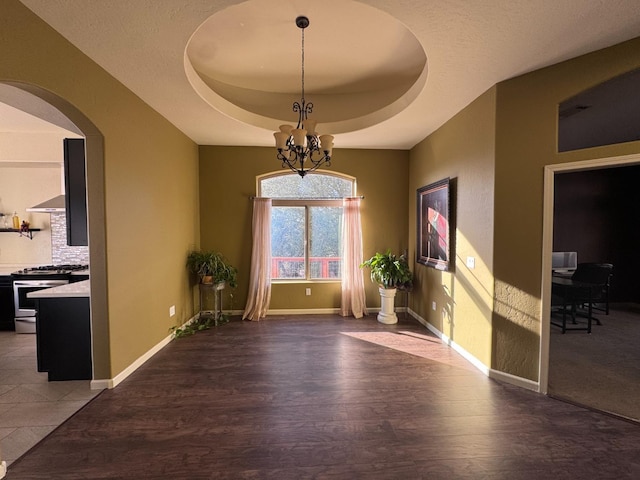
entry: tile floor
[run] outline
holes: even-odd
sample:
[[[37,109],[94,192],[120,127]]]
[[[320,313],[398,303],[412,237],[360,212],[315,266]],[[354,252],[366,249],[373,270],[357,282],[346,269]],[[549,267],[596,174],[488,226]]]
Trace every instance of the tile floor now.
[[[36,356],[36,335],[0,331],[0,460],[5,460],[8,466],[98,394],[101,390],[91,390],[89,381],[48,382],[46,373],[37,373]]]

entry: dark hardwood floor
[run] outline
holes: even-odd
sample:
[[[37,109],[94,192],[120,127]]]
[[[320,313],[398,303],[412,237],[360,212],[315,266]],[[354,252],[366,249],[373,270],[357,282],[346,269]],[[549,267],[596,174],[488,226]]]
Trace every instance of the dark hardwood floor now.
[[[304,316],[296,317],[270,317],[259,323],[238,321],[171,343],[119,386],[101,394],[8,468],[8,479],[426,479],[640,479],[640,425],[580,408],[539,394],[487,379],[410,318],[392,326],[377,323],[374,316],[359,320],[330,316]]]

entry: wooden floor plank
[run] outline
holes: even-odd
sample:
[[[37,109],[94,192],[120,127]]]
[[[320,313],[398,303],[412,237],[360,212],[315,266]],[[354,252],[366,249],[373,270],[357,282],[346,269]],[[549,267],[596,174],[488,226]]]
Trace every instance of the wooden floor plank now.
[[[172,342],[115,389],[105,391],[9,468],[8,479],[170,478],[175,479],[527,479],[640,478],[640,426],[488,379],[414,321],[404,319],[397,325],[381,325],[371,317],[359,320],[317,315],[302,317],[269,317],[261,323],[237,321]]]

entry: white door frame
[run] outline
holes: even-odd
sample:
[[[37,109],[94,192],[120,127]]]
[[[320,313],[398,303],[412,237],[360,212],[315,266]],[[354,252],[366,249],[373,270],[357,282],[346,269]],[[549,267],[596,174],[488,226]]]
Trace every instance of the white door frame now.
[[[572,162],[544,166],[543,217],[542,262],[541,315],[540,353],[539,358],[539,393],[548,394],[549,351],[550,333],[551,285],[551,273],[553,242],[554,181],[556,172],[577,171],[636,164],[640,164],[640,154],[629,155]]]

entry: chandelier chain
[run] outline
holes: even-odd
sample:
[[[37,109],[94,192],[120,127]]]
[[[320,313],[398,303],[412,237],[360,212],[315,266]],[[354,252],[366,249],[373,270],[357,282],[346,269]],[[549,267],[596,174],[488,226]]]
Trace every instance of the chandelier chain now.
[[[301,43],[302,47],[301,54],[301,99],[304,107],[305,99],[305,73],[304,66],[305,62],[304,39],[304,33],[305,29],[301,28],[302,35],[302,39]]]
[[[298,113],[298,122],[296,127],[289,125],[280,125],[280,131],[273,134],[276,140],[277,157],[282,163],[283,168],[288,167],[302,177],[322,166],[330,166],[333,146],[333,135],[320,135],[315,132],[316,121],[309,120],[308,116],[313,112],[313,103],[306,103],[305,96],[305,38],[304,29],[309,26],[309,19],[304,16],[298,16],[295,23],[301,30],[301,100],[293,102],[293,111]]]

